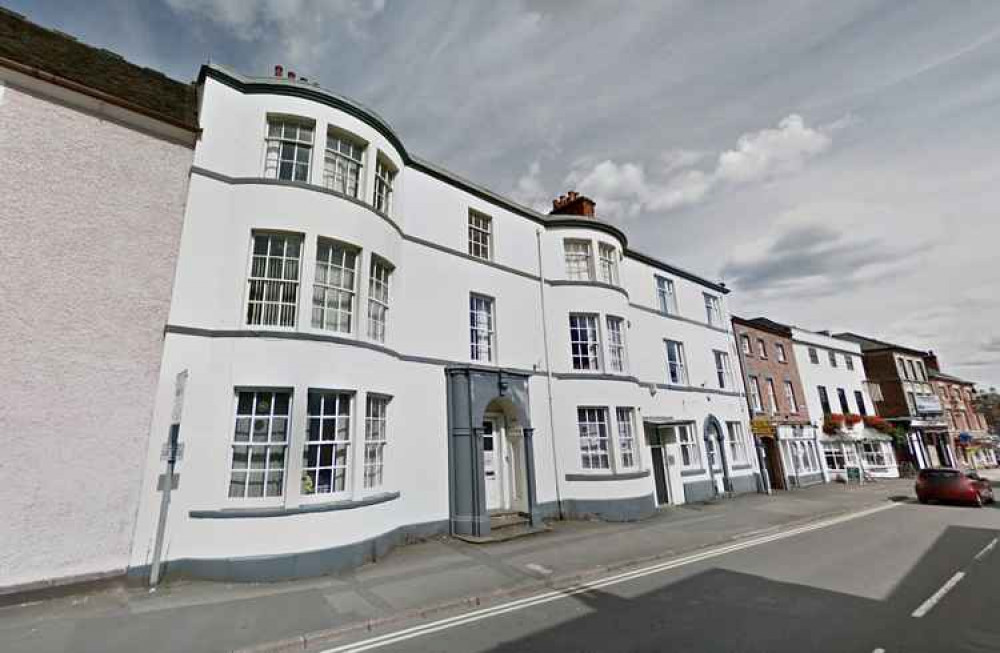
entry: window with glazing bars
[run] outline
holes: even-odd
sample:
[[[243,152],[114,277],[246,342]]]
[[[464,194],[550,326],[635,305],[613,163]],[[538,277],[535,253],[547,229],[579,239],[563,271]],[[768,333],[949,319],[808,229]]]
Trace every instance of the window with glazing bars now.
[[[357,250],[343,244],[324,239],[318,239],[317,254],[313,300],[312,327],[343,333],[351,333],[353,329],[353,312],[355,293]]]
[[[323,176],[323,183],[325,187],[355,198],[359,197],[360,183],[365,146],[341,134],[331,131],[327,137]]]
[[[268,133],[266,141],[266,147],[264,177],[305,182],[309,182],[309,168],[313,139],[313,126],[293,119],[282,119],[277,118],[268,120]]]
[[[616,417],[618,432],[618,439],[621,461],[621,467],[624,469],[632,468],[637,466],[635,437],[636,432],[635,421],[635,412],[633,408],[627,407],[618,407],[616,410]]]
[[[624,330],[624,319],[612,316],[607,316],[609,359],[609,370],[615,372],[623,372],[627,371],[627,359]]]
[[[794,390],[793,382],[785,380],[784,385],[785,394],[790,408],[790,412],[794,413],[798,412],[798,406]]]
[[[235,426],[232,447],[230,480],[228,494],[229,498],[251,498],[280,497],[283,493],[286,451],[288,440],[290,412],[290,391],[237,391]]]
[[[656,276],[655,278],[658,302],[660,311],[667,314],[674,315],[678,313],[675,287],[673,281],[664,277]]]
[[[378,257],[372,255],[371,260],[369,282],[368,315],[368,337],[377,342],[384,342],[386,334],[387,316],[389,304],[389,283],[392,270],[390,265]]]
[[[389,216],[391,208],[394,178],[397,172],[387,162],[380,158],[376,162],[376,167],[374,201],[374,208],[378,211]]]
[[[597,320],[597,316],[591,315],[571,314],[569,318],[571,353],[573,369],[580,370],[600,370],[600,345]]]
[[[389,401],[388,397],[373,395],[368,394],[366,403],[364,474],[363,486],[367,489],[382,487],[384,474],[385,449],[387,441],[387,408]]]
[[[703,293],[705,303],[707,324],[714,326],[720,326],[722,323],[720,301],[718,297],[705,293]]]
[[[299,279],[301,240],[298,235],[257,233],[253,237],[253,250],[248,281],[247,315],[246,322],[248,326],[274,326],[295,327]]]
[[[693,427],[686,424],[675,427],[677,432],[677,440],[680,446],[681,458],[681,462],[682,466],[687,468],[700,467],[702,463],[700,455],[700,448],[698,444],[697,439],[693,432]]]
[[[713,351],[714,355],[719,386],[723,390],[733,386],[732,371],[728,353],[720,351]]]
[[[601,243],[598,246],[600,276],[600,280],[606,283],[614,285],[619,285],[618,265],[617,251],[613,246]]]
[[[606,408],[582,408],[578,409],[578,423],[582,464],[583,469],[610,469],[610,456],[607,412]]]
[[[735,464],[745,464],[747,461],[747,454],[745,441],[743,436],[742,425],[738,422],[727,422],[727,430],[729,447],[732,454],[732,462]]]
[[[494,304],[493,299],[479,295],[473,294],[470,297],[470,355],[473,361],[488,362],[493,361],[494,331]]]
[[[493,252],[492,243],[492,219],[488,216],[470,210],[468,216],[468,242],[469,254],[478,258],[491,261]]]
[[[668,379],[671,384],[682,385],[687,385],[688,381],[684,356],[683,344],[679,342],[667,340],[665,341],[667,362],[668,366]]]
[[[567,278],[571,280],[593,280],[592,254],[591,245],[589,241],[584,241],[566,240],[564,243],[564,248]]]
[[[308,426],[303,456],[302,493],[307,495],[339,493],[348,489],[349,450],[351,437],[350,423],[352,394],[341,392],[309,390],[307,412]]]

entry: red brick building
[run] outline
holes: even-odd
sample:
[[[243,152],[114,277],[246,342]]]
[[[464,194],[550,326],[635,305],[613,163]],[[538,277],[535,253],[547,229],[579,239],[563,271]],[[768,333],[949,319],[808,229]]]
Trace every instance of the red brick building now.
[[[934,391],[939,399],[947,422],[949,438],[957,455],[957,462],[962,465],[975,467],[996,466],[997,462],[995,450],[996,437],[988,434],[986,418],[978,409],[974,401],[974,383],[945,373],[940,371],[937,357],[931,351],[924,359]]]
[[[804,471],[798,461],[819,458],[820,451],[817,430],[810,422],[804,390],[793,349],[792,332],[789,327],[761,317],[750,319],[734,317],[733,322],[751,417],[751,425],[772,489],[785,489],[823,482],[824,475]]]

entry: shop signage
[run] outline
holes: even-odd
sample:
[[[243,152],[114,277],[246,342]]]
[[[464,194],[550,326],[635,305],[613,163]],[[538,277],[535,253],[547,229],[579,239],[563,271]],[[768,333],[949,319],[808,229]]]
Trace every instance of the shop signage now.
[[[775,437],[776,433],[776,426],[767,418],[754,418],[751,422],[751,431],[756,435],[766,437]]]
[[[935,395],[915,395],[915,403],[917,414],[931,414],[943,412],[939,398]]]

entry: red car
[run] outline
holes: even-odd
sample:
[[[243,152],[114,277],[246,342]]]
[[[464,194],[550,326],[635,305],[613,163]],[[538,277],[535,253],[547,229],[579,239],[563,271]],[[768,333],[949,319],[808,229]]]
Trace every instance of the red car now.
[[[972,503],[980,508],[985,504],[994,502],[993,488],[990,482],[972,471],[966,472],[952,468],[930,468],[920,470],[915,486],[916,495],[921,504],[933,501]]]

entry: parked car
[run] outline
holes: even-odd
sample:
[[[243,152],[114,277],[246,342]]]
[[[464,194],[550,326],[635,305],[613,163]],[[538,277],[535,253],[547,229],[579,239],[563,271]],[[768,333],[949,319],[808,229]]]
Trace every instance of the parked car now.
[[[921,504],[931,501],[971,503],[980,507],[987,503],[994,503],[993,489],[990,482],[972,471],[966,472],[952,468],[930,468],[920,470],[915,485],[916,495]]]

